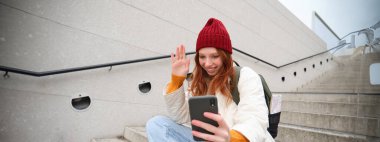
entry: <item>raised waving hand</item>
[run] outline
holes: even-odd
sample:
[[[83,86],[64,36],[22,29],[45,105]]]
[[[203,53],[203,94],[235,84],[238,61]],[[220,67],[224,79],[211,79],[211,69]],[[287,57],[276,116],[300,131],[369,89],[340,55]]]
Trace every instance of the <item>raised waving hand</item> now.
[[[171,53],[171,58],[172,70],[172,74],[178,76],[186,76],[189,71],[190,59],[186,57],[185,49],[184,45],[180,44],[182,45],[177,46],[176,51],[176,53]]]

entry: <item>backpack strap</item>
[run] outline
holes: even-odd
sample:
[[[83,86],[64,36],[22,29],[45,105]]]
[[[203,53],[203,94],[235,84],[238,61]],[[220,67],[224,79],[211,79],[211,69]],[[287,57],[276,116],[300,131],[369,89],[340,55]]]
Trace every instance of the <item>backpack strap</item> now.
[[[235,73],[235,78],[232,82],[233,86],[232,97],[234,102],[238,105],[240,101],[240,98],[238,90],[238,85],[237,85],[239,81],[241,67],[240,66],[236,66],[234,67]],[[264,95],[268,111],[269,113],[270,111],[270,105],[272,94],[265,80],[261,74],[258,74],[260,77],[264,92]]]
[[[268,110],[269,114],[270,112],[270,106],[272,94],[264,78],[261,74],[259,74],[262,84],[264,92],[264,96],[265,96],[266,103]]]
[[[241,67],[240,66],[236,66],[234,67],[235,73],[235,78],[236,79],[232,80],[232,83],[233,89],[231,93],[233,100],[236,104],[237,105],[239,104],[240,100],[238,89],[238,85],[240,74]]]

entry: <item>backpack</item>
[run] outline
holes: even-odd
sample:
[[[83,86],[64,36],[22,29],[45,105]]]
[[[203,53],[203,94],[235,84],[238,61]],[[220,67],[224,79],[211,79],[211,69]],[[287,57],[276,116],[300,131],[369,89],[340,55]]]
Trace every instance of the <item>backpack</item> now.
[[[269,126],[267,129],[268,131],[274,139],[277,135],[278,131],[278,126],[280,119],[280,112],[273,114],[271,114],[270,110],[270,106],[272,95],[272,94],[265,80],[262,75],[259,74],[263,86],[264,94],[265,99],[269,114],[268,117],[269,122]],[[233,89],[232,93],[233,101],[238,105],[240,101],[240,99],[237,85],[239,81],[241,67],[240,66],[236,66],[234,67],[235,71],[235,80],[232,81]]]

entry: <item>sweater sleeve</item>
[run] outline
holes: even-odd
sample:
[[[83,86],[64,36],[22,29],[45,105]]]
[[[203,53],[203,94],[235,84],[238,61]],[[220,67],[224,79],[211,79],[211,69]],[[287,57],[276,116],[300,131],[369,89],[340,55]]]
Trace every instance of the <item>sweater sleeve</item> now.
[[[184,81],[186,77],[172,75],[172,78],[170,82],[163,90],[164,99],[167,107],[168,115],[174,121],[179,124],[182,124],[190,122],[190,118],[188,110],[188,105],[183,84]]]
[[[240,101],[234,119],[235,124],[230,128],[236,130],[246,137],[250,142],[264,142],[274,141],[267,130],[268,125],[268,110],[265,102],[264,93],[259,75],[251,69],[247,67],[243,67],[240,72],[240,78],[238,84],[238,88],[240,96]]]
[[[249,140],[243,135],[239,132],[235,130],[230,130],[230,142],[249,142]]]
[[[167,87],[166,94],[169,94],[173,92],[182,86],[183,83],[186,78],[186,76],[177,76],[172,74],[171,81],[171,83],[170,81]]]

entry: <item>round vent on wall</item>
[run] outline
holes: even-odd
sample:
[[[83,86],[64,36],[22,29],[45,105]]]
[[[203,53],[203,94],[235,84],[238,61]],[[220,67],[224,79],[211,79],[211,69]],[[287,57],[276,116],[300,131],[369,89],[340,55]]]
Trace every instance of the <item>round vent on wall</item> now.
[[[143,81],[142,83],[138,84],[138,89],[140,94],[143,95],[148,95],[151,90],[151,86],[152,87],[150,82]]]
[[[71,105],[74,110],[79,111],[84,111],[88,109],[91,105],[91,98],[87,95],[79,94],[72,97],[71,101]]]

